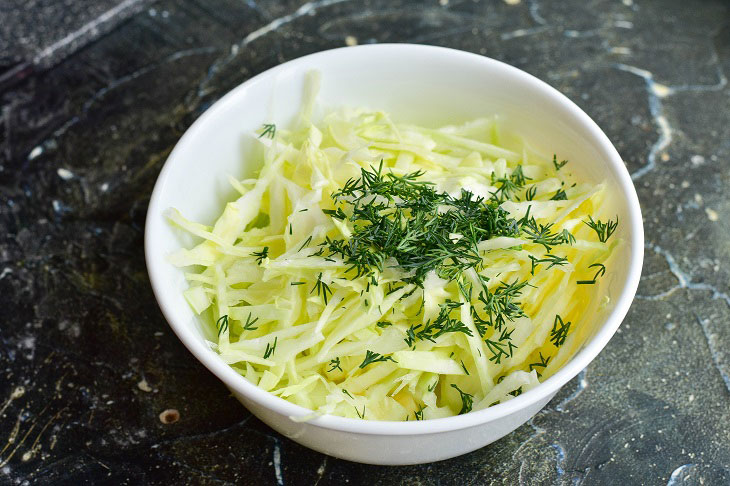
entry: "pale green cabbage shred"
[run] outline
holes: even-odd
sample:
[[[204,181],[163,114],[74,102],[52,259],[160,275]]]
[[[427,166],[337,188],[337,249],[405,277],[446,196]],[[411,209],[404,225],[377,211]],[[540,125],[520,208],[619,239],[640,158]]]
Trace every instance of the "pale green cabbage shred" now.
[[[593,230],[583,223],[589,217],[612,217],[609,193],[602,184],[573,183],[569,164],[557,172],[551,158],[538,154],[516,134],[504,133],[495,115],[459,125],[432,129],[394,122],[386,113],[347,109],[330,112],[315,124],[310,121],[315,90],[311,90],[295,130],[278,129],[273,138],[257,138],[264,146],[263,165],[257,178],[242,180],[228,179],[241,196],[228,204],[212,227],[188,221],[174,208],[165,213],[173,223],[203,240],[196,246],[170,254],[170,262],[188,270],[185,298],[209,328],[210,345],[222,359],[248,380],[271,393],[320,414],[388,421],[443,418],[460,413],[463,397],[452,385],[473,396],[473,411],[504,402],[532,388],[556,372],[592,332],[587,323],[607,306],[606,285],[611,269],[608,261],[621,239],[599,242]],[[468,309],[478,301],[466,302],[455,281],[448,282],[431,271],[419,289],[407,296],[412,284],[386,296],[386,284],[405,276],[395,261],[378,276],[378,285],[368,285],[365,278],[356,279],[339,256],[314,255],[325,236],[349,239],[352,222],[335,219],[321,210],[335,208],[330,195],[365,168],[377,167],[382,159],[384,170],[400,175],[418,170],[441,191],[457,195],[463,187],[486,199],[496,189],[491,178],[509,176],[519,164],[537,190],[533,201],[505,201],[500,207],[520,219],[528,209],[538,222],[553,222],[555,231],[570,230],[577,242],[555,246],[552,253],[569,258],[566,266],[540,265],[531,276],[531,257],[542,258],[546,249],[526,239],[497,237],[479,244],[489,288],[517,280],[529,282],[519,299],[527,316],[508,321],[514,347],[511,356],[495,361],[485,341],[500,334],[492,329],[480,338]],[[461,331],[444,334],[434,342],[422,340],[409,347],[404,338],[410,326],[433,319],[446,299],[463,303],[451,313],[473,331],[471,337]],[[549,339],[556,314],[573,323],[563,345],[557,348]],[[603,262],[609,271],[593,285],[577,285],[576,280],[593,278],[592,263]],[[333,290],[327,304],[312,290],[319,278]],[[393,358],[360,368],[367,351]],[[548,200],[560,188],[565,188],[566,200]],[[243,330],[248,317],[256,320],[253,330]],[[221,316],[228,316],[228,326],[215,327]],[[252,254],[269,247],[266,259]],[[393,325],[377,327],[381,320]],[[331,363],[339,358],[340,370]]]

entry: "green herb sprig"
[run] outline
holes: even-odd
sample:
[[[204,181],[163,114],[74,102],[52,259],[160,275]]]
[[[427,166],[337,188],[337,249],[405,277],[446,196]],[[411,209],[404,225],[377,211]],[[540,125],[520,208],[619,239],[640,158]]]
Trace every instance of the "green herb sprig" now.
[[[440,310],[438,315],[435,319],[427,321],[425,325],[421,324],[413,325],[406,331],[405,343],[410,347],[414,345],[416,340],[427,340],[435,343],[437,338],[448,333],[460,332],[473,337],[472,331],[460,320],[450,318],[450,314],[454,309],[458,308],[463,304],[448,300],[440,305]]]
[[[530,363],[529,366],[529,370],[531,371],[534,369],[541,368],[544,370],[547,366],[551,358],[551,356],[543,357],[542,353],[540,351],[539,354],[539,358],[540,358],[538,362]],[[538,371],[537,374],[539,378],[542,374]]]
[[[565,323],[561,317],[561,316],[556,314],[556,315],[552,329],[550,333],[550,340],[556,347],[560,347],[564,342],[567,336],[571,326],[571,322]]]
[[[327,252],[331,255],[340,255],[349,267],[347,272],[352,272],[353,278],[374,276],[374,272],[382,272],[384,263],[389,258],[395,258],[403,269],[412,273],[407,282],[421,285],[427,273],[434,269],[440,277],[452,280],[468,268],[477,268],[483,263],[477,247],[479,242],[498,236],[519,236],[520,226],[496,201],[486,201],[464,189],[458,198],[436,191],[432,183],[418,180],[423,172],[415,172],[399,176],[392,173],[384,173],[382,160],[379,168],[361,169],[361,178],[349,180],[332,196],[336,205],[347,205],[349,211],[344,211],[341,206],[329,211],[331,215],[346,219],[352,224],[352,236],[348,241],[326,237],[319,254]],[[514,171],[508,182],[516,186],[524,183],[525,178],[520,171]],[[462,236],[457,241],[451,238],[455,233]]]
[[[314,286],[310,292],[310,294],[316,291],[318,296],[322,295],[325,306],[328,304],[328,293],[330,296],[333,292],[329,286],[321,280],[323,274],[320,272],[318,276],[317,281]]]
[[[534,275],[535,270],[539,264],[544,263],[549,263],[548,270],[554,266],[562,266],[568,263],[568,259],[565,257],[561,257],[551,254],[546,254],[543,258],[539,259],[529,255],[531,262],[531,274]]]
[[[564,166],[569,162],[567,160],[563,160],[560,162],[557,161],[557,157],[555,153],[552,161],[556,171],[558,171]]]
[[[455,384],[451,384],[452,388],[456,389],[460,396],[462,403],[461,408],[459,412],[459,415],[470,412],[473,406],[473,395],[464,392]]]
[[[488,349],[493,355],[488,359],[496,364],[500,364],[502,358],[507,358],[512,357],[514,351],[517,347],[512,341],[511,335],[514,329],[508,332],[505,328],[497,339],[485,339],[485,343]]]
[[[362,369],[369,365],[373,363],[379,362],[390,361],[397,363],[391,356],[383,356],[378,353],[373,352],[369,350],[366,350],[366,355],[363,361],[359,366],[360,369]]]
[[[247,316],[246,321],[244,324],[244,330],[250,331],[257,330],[258,328],[252,326],[260,319],[257,317],[252,319],[252,315],[249,311],[249,315]]]
[[[229,320],[228,315],[223,315],[218,319],[216,323],[216,327],[218,330],[218,336],[219,336],[229,328]]]
[[[600,263],[596,263],[588,266],[588,268],[598,267],[597,271],[592,280],[580,280],[575,283],[580,284],[592,285],[596,283],[598,277],[605,275],[606,267]]]
[[[271,139],[275,138],[276,130],[276,125],[272,123],[270,124],[263,124],[263,130],[259,136],[258,138],[267,137]]]
[[[256,257],[256,261],[258,265],[261,265],[264,259],[268,258],[269,246],[264,246],[261,252],[253,252],[251,255]]]
[[[612,235],[615,231],[618,225],[619,220],[617,215],[615,222],[609,219],[605,223],[600,220],[594,221],[592,217],[589,214],[589,221],[584,221],[584,225],[585,224],[595,231],[598,237],[600,242],[607,242]]]
[[[273,355],[276,349],[278,337],[275,337],[273,344],[274,345],[271,345],[267,343],[265,351],[263,358],[266,359]]]
[[[331,360],[330,361],[330,367],[327,372],[332,372],[336,369],[340,371],[343,371],[341,367],[340,359],[341,358],[337,357]]]

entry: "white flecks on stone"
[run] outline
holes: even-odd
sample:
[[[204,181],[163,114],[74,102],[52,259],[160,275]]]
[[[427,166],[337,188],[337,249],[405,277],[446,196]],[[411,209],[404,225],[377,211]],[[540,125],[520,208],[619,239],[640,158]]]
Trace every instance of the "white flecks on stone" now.
[[[656,165],[656,156],[667,148],[671,143],[673,136],[673,130],[665,116],[661,101],[662,97],[658,93],[664,92],[660,89],[657,91],[655,87],[656,83],[653,78],[653,74],[649,71],[625,64],[619,64],[615,67],[623,71],[631,73],[642,78],[645,82],[647,90],[649,94],[649,109],[655,124],[657,125],[659,134],[657,141],[653,144],[648,155],[646,165],[632,174],[632,179],[636,180],[653,170]]]
[[[549,29],[545,26],[539,26],[527,29],[517,29],[513,31],[509,32],[502,33],[499,37],[503,40],[508,40],[527,36],[540,33]]]
[[[713,222],[714,222],[718,221],[719,217],[718,213],[714,210],[706,206],[705,211],[709,220]]]
[[[31,361],[34,357],[36,341],[36,336],[26,336],[19,341],[18,348],[28,351],[25,357]]]
[[[517,5],[521,3],[521,0],[504,0],[505,3],[509,5]]]
[[[632,22],[624,20],[618,20],[614,22],[614,26],[619,28],[632,29],[634,26]]]
[[[685,464],[675,469],[670,476],[667,486],[678,486],[681,484],[687,484],[685,483],[689,478],[691,473],[690,470],[696,467],[696,464]],[[683,452],[684,455],[684,449]]]
[[[447,6],[449,4],[449,0],[439,0],[439,4],[442,6]]]
[[[690,182],[686,180],[683,180],[681,184],[681,188],[685,189],[690,187]]]
[[[283,25],[287,24],[298,18],[314,13],[319,8],[328,6],[346,1],[347,0],[322,0],[309,2],[302,5],[293,13],[277,18],[260,28],[250,33],[241,41],[240,46],[244,46],[269,33],[276,30]]]
[[[25,336],[21,341],[21,345],[24,349],[28,349],[31,350],[35,348],[35,343],[36,339],[35,336]]]
[[[73,178],[75,176],[74,173],[69,170],[65,168],[57,168],[57,173],[60,178],[64,180],[69,180]]]
[[[137,383],[137,387],[142,391],[146,392],[150,392],[153,390],[152,389],[146,380],[147,379],[143,379]]]
[[[628,7],[633,6],[633,0],[622,0],[622,3],[626,6]]]
[[[105,182],[106,183],[101,184],[100,189],[102,192],[106,192],[109,188],[109,184]]]
[[[565,406],[574,400],[583,393],[583,392],[588,386],[586,370],[584,368],[578,375],[578,383],[576,389],[566,398],[558,404],[555,408],[558,412],[565,412]]]
[[[696,204],[701,205],[703,204],[703,198],[701,194],[697,193],[695,193],[694,196],[694,200]]]
[[[54,199],[52,202],[52,207],[54,211],[54,212],[59,213],[62,211],[62,207],[61,203],[57,200]]]
[[[654,82],[652,86],[652,90],[655,95],[660,98],[664,98],[674,93],[673,89],[663,84]]]
[[[0,274],[0,280],[1,280],[9,274],[13,273],[12,272],[12,269],[9,267],[5,267]]]
[[[28,160],[32,160],[36,158],[42,154],[44,150],[42,146],[36,146],[36,147],[32,149],[28,156]]]
[[[610,53],[614,54],[623,55],[631,55],[632,53],[631,49],[627,47],[622,47],[618,46],[620,47],[611,47],[610,52]]]
[[[695,396],[692,394],[690,394],[688,398],[689,403],[690,402],[693,402],[695,400]]]
[[[282,472],[281,467],[281,457],[280,446],[278,440],[274,443],[273,454],[273,464],[277,485],[278,486],[282,486],[284,485]]]
[[[705,162],[705,158],[701,155],[693,155],[690,159],[691,162],[694,167],[702,166]]]
[[[327,456],[325,456],[323,461],[318,468],[316,472],[319,477],[321,478],[323,475],[326,469],[327,463]]]
[[[670,331],[675,329],[676,327],[676,325],[672,322],[667,322],[664,327],[665,327],[665,329]]]
[[[120,17],[124,12],[133,10],[141,0],[124,0],[115,6],[69,34],[43,49],[35,56],[33,60],[35,64],[41,64],[48,59],[59,50],[71,45],[78,40],[89,33],[98,32],[103,25],[111,21]]]
[[[348,46],[354,46],[358,45],[358,41],[356,37],[351,35],[349,35],[345,37],[345,44]]]
[[[148,15],[152,17],[156,17],[157,14],[157,10],[154,8],[150,8],[148,11]]]
[[[239,47],[238,44],[233,44],[232,46],[231,44],[230,52],[231,56],[235,56],[237,55],[239,51]]]

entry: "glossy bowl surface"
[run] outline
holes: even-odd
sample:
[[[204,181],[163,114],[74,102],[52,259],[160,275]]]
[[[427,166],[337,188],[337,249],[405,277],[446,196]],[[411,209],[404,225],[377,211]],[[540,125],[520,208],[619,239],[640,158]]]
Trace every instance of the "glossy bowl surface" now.
[[[638,286],[643,257],[644,236],[639,203],[633,183],[617,151],[599,127],[574,103],[544,82],[514,67],[482,56],[445,48],[402,44],[381,44],[337,49],[313,54],[279,65],[241,84],[208,109],[184,134],[165,163],[151,197],[145,228],[146,261],[152,286],[164,316],[186,347],[256,416],[282,434],[317,451],[353,461],[376,464],[410,464],[436,461],[467,453],[499,439],[527,421],[603,349],[627,313]],[[188,243],[162,216],[165,208],[174,207],[193,220],[211,224],[233,194],[225,178],[229,174],[242,178],[251,175],[257,167],[252,164],[256,143],[250,133],[271,120],[283,127],[293,120],[301,105],[306,74],[313,69],[322,72],[318,108],[349,106],[386,110],[397,120],[435,126],[498,114],[507,128],[517,128],[531,144],[545,153],[556,153],[571,161],[571,170],[589,181],[605,181],[616,195],[620,225],[616,235],[626,241],[611,270],[609,293],[613,303],[612,311],[593,321],[590,337],[563,368],[539,386],[506,403],[456,417],[416,422],[365,421],[326,415],[303,423],[292,419],[312,412],[259,389],[230,368],[206,344],[202,327],[181,294],[187,285],[182,272],[168,263],[165,256]]]

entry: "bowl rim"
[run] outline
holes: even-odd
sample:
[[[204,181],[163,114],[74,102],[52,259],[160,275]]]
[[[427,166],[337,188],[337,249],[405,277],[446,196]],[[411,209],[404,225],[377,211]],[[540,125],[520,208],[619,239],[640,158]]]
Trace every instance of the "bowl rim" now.
[[[178,141],[162,167],[151,196],[146,218],[144,240],[146,265],[154,295],[165,318],[174,332],[190,352],[231,390],[262,407],[286,417],[310,417],[313,411],[276,396],[252,384],[212,353],[200,339],[183,323],[175,321],[164,297],[164,284],[157,272],[165,262],[154,261],[151,256],[155,245],[150,230],[160,219],[154,217],[167,208],[161,207],[163,190],[177,154],[183,152],[198,131],[251,85],[273,76],[284,70],[308,63],[316,58],[324,58],[345,50],[350,53],[366,51],[402,51],[403,55],[447,55],[452,59],[459,58],[466,63],[479,63],[492,69],[499,70],[534,86],[542,96],[552,99],[565,107],[583,126],[606,156],[605,162],[616,178],[618,187],[626,199],[629,220],[630,260],[624,288],[602,326],[583,347],[552,376],[534,388],[505,403],[457,416],[419,421],[386,421],[364,420],[331,415],[321,415],[302,423],[326,429],[359,434],[391,436],[431,434],[469,428],[497,420],[549,398],[588,365],[606,345],[626,316],[638,287],[643,262],[644,234],[641,211],[637,194],[629,173],[616,149],[605,134],[591,118],[571,100],[547,83],[528,73],[501,61],[469,52],[443,47],[412,44],[372,44],[326,50],[304,56],[273,67],[251,78],[228,92],[203,113],[185,132]]]

